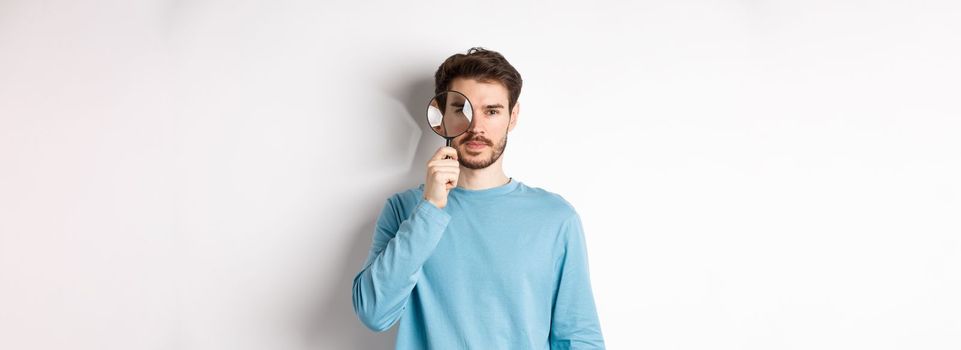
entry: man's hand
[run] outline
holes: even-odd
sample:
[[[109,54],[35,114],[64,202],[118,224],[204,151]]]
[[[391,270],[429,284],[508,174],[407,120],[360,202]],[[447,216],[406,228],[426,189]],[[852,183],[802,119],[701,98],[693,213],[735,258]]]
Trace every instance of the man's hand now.
[[[424,193],[424,198],[439,208],[446,207],[449,191],[456,186],[459,175],[459,163],[457,160],[457,153],[455,149],[451,147],[441,147],[430,160],[427,165],[427,172]],[[444,159],[449,155],[452,159]]]

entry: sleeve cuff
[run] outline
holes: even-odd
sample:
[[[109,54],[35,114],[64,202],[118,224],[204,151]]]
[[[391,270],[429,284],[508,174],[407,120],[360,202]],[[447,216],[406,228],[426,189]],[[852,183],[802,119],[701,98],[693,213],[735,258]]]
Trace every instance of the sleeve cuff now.
[[[421,215],[429,220],[442,225],[446,225],[452,216],[443,209],[439,208],[428,200],[421,198],[413,211],[413,215]]]

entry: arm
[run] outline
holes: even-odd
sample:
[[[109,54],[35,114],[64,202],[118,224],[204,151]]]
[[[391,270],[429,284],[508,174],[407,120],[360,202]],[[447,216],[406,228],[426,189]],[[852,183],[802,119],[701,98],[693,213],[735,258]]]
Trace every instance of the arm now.
[[[402,221],[391,200],[387,201],[377,221],[371,248],[363,268],[354,278],[352,290],[354,310],[364,325],[375,331],[386,331],[399,319],[406,306],[409,297],[417,281],[415,275],[432,253],[443,233],[450,219],[450,215],[427,200],[421,199],[414,208],[409,217]]]
[[[561,227],[561,234],[564,240],[564,248],[558,263],[559,267],[555,292],[550,335],[550,349],[605,349],[590,282],[586,244],[579,216],[575,213]]]

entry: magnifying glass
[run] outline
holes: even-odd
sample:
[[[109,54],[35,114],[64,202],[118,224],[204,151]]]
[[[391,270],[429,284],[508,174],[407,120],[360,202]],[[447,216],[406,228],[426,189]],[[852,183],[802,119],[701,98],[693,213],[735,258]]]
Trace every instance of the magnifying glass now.
[[[447,140],[446,146],[451,146],[452,140],[467,131],[471,123],[473,110],[472,105],[466,95],[456,91],[448,90],[435,95],[428,104],[426,115],[429,127],[436,133]]]

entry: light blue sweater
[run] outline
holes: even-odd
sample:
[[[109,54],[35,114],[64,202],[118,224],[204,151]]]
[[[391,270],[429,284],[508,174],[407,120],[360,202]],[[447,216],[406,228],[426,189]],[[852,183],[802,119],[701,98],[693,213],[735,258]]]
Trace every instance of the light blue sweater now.
[[[449,193],[447,204],[442,210],[422,198],[424,185],[395,194],[388,199],[378,218],[369,255],[353,282],[353,307],[361,321],[372,330],[385,331],[400,319],[396,349],[605,349],[590,283],[587,252],[580,219],[573,207],[559,195],[512,180],[508,184],[484,190],[471,190],[455,187]]]

